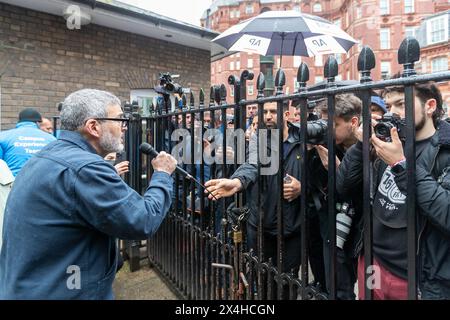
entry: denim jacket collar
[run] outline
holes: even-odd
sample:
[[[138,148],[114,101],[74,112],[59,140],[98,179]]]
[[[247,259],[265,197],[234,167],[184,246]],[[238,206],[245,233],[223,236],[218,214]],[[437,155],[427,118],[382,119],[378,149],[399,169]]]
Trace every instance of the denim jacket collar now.
[[[96,154],[98,154],[94,147],[79,133],[74,131],[61,130],[59,138],[61,140],[67,141],[72,143],[78,146],[82,149],[89,152]]]

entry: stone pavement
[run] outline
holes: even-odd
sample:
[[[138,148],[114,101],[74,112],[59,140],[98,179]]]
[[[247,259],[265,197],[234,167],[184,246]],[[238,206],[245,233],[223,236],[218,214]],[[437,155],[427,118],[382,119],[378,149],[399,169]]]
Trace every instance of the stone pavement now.
[[[130,272],[129,266],[128,262],[125,262],[124,266],[117,274],[113,284],[113,288],[116,300],[177,300],[177,298],[159,277],[153,269],[149,267],[146,259],[142,261],[141,270],[134,272]]]

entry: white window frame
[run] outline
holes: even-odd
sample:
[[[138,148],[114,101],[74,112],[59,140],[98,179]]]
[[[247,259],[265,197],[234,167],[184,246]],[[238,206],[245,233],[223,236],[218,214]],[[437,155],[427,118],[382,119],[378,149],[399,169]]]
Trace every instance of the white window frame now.
[[[357,6],[356,9],[356,17],[357,19],[362,18],[362,10],[361,6]]]
[[[253,60],[252,58],[248,58],[247,61],[247,67],[248,69],[252,69],[253,67]]]
[[[240,18],[240,10],[238,10],[240,9],[236,10],[235,16],[236,18]]]
[[[294,82],[294,92],[297,92],[298,91],[300,86],[298,80],[297,82],[297,78],[296,77],[292,78],[294,79],[293,84]]]
[[[415,5],[414,0],[404,0],[404,13],[406,14],[410,13],[414,13],[415,11]],[[410,8],[408,11],[407,8]]]
[[[380,0],[379,4],[380,14],[381,15],[386,15],[390,14],[390,1],[388,0]]]
[[[418,27],[416,26],[406,26],[405,29],[405,37],[407,37],[409,32],[410,33],[411,33],[412,30],[412,35],[410,34],[410,35],[415,38],[417,38]]]
[[[302,60],[301,56],[293,56],[293,65],[296,69],[297,68],[301,65]]]
[[[230,10],[229,13],[229,15],[230,19],[234,19],[235,17],[235,11],[234,10]]]
[[[388,79],[391,74],[391,62],[389,61],[381,61],[380,64],[380,74],[382,79]],[[383,77],[383,73],[386,73],[386,77]]]
[[[239,59],[238,62],[237,60],[235,64],[236,66],[236,70],[240,70],[241,68]]]
[[[249,84],[248,86],[247,84],[247,95],[250,96],[254,95],[254,88],[253,84]]]
[[[381,28],[380,31],[380,49],[385,50],[389,49],[391,48],[390,37],[390,28]],[[383,33],[387,35],[387,46],[385,47],[383,46],[382,35]]]
[[[230,71],[234,71],[234,61],[230,61],[229,65],[229,69]]]
[[[429,20],[428,22],[427,20],[427,42],[428,44],[432,44],[441,42],[448,41],[448,15],[446,14]],[[443,23],[443,28],[442,28],[438,30],[439,32],[443,31],[443,38],[441,39],[442,38],[435,40],[433,38],[433,32],[432,27],[435,22]]]
[[[431,59],[431,72],[447,71],[448,69],[448,58],[445,56],[439,56]],[[439,61],[439,64],[442,64],[442,66],[438,65],[438,68],[435,67],[437,66],[433,63]]]
[[[313,12],[322,12],[322,7],[321,3],[317,2],[313,5]]]
[[[320,67],[323,66],[323,55],[318,55],[314,57],[314,62],[316,67]]]
[[[245,13],[248,15],[250,15],[254,13],[254,11],[253,4],[247,4],[245,8]]]

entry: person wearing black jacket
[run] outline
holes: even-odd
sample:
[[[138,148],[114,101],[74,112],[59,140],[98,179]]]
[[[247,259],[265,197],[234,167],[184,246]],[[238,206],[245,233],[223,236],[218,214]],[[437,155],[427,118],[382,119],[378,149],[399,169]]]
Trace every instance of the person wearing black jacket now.
[[[283,185],[284,198],[283,202],[284,214],[284,255],[282,272],[289,272],[294,269],[294,274],[298,274],[301,259],[300,214],[300,202],[298,198],[301,192],[300,181],[300,143],[298,137],[298,129],[294,128],[287,120],[290,115],[286,103],[283,108],[284,116],[283,120],[284,126],[282,131],[283,137],[283,147],[284,170],[290,182]],[[256,144],[257,135],[253,135],[249,148],[249,160],[238,168],[234,174],[228,179],[218,179],[207,181],[206,186],[216,199],[229,197],[242,190],[247,190],[250,213],[247,226],[247,242],[248,248],[257,251],[257,230],[259,217],[256,194],[258,181],[256,155],[257,155]],[[262,206],[265,213],[264,222],[264,260],[271,258],[275,263],[277,255],[277,200],[280,193],[280,187],[277,182],[278,167],[275,171],[263,176],[264,184],[259,188],[262,195]],[[273,104],[264,104],[264,124],[266,129],[277,129],[277,105]],[[278,159],[278,142],[275,138],[275,143],[269,143],[268,148],[271,160]]]
[[[418,252],[419,286],[422,299],[450,299],[450,124],[440,120],[443,113],[442,98],[438,89],[433,83],[415,84],[416,158],[416,206],[418,221]],[[373,288],[374,299],[407,299],[407,217],[405,200],[406,196],[406,160],[404,155],[402,142],[399,138],[397,131],[394,127],[391,131],[392,142],[383,142],[373,134],[371,141],[377,156],[373,163],[373,174],[371,195],[373,215],[373,242],[374,264],[379,272],[379,287]],[[359,142],[347,152],[337,173],[337,190],[344,196],[356,196],[362,185],[362,143]],[[384,95],[389,110],[404,118],[405,110],[403,87],[396,87],[387,89]],[[361,256],[358,267],[359,297],[364,299],[364,266]]]
[[[323,254],[325,265],[326,280],[328,280],[331,271],[330,260],[330,246],[328,205],[327,200],[328,170],[328,151],[325,146],[317,145],[309,151],[308,158],[308,171],[311,177],[307,200],[310,215],[316,214],[319,218],[320,224],[320,234],[323,240]],[[338,167],[347,149],[358,141],[356,136],[360,123],[360,119],[362,104],[361,100],[356,96],[352,94],[340,94],[335,97],[335,117],[334,121],[335,125],[336,159],[336,165]],[[357,212],[353,218],[353,222],[343,248],[337,248],[337,263],[336,267],[337,289],[336,295],[338,300],[355,300],[354,287],[356,280],[357,255],[354,254],[354,240],[358,233],[358,228],[361,218],[361,213]],[[322,119],[327,119],[327,105],[324,100],[316,107],[321,111]],[[352,199],[345,199],[352,206],[356,205]],[[337,198],[338,203],[342,203],[344,199]],[[331,285],[327,283],[327,291]]]

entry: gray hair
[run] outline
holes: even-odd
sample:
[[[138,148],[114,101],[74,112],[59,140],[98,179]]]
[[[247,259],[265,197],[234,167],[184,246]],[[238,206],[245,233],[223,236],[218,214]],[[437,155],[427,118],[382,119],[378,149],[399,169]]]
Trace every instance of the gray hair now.
[[[87,120],[91,118],[103,118],[107,117],[107,108],[112,105],[121,105],[120,100],[114,95],[108,92],[94,89],[84,89],[73,92],[64,99],[60,116],[62,130],[76,131],[82,128]]]

